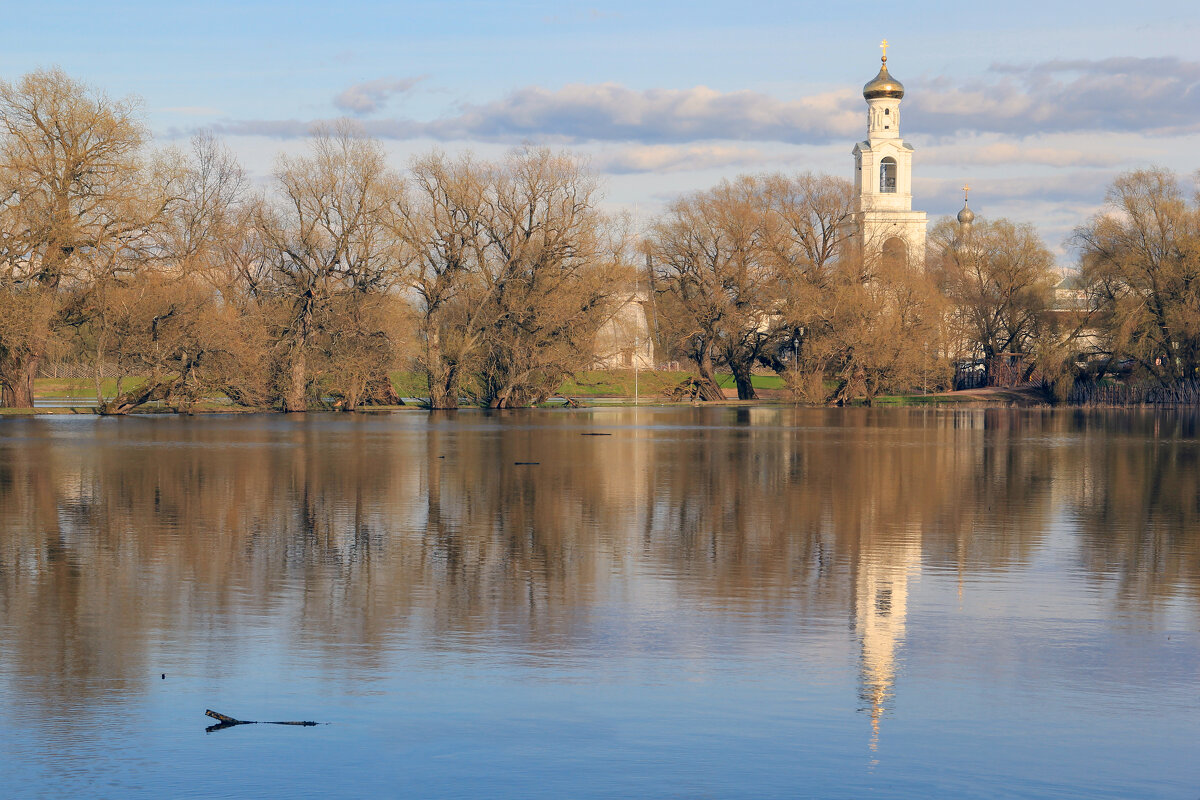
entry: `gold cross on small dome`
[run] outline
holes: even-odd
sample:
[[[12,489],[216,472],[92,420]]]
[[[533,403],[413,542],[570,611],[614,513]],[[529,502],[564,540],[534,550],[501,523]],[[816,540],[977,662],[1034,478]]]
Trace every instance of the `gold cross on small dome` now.
[[[883,39],[880,46],[882,51],[882,61],[886,62],[887,58],[887,54],[888,42],[886,39]]]
[[[965,185],[962,188],[964,192],[964,202],[968,201],[969,195],[969,186]]]

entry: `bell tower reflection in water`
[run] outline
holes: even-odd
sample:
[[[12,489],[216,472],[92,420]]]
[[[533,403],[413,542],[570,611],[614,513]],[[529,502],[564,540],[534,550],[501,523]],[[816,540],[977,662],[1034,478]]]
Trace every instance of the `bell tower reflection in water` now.
[[[875,752],[878,748],[881,720],[893,697],[898,665],[898,650],[904,641],[909,583],[919,576],[921,553],[920,531],[909,529],[880,541],[876,541],[872,532],[865,533],[854,563],[855,601],[855,630],[860,640],[859,695],[871,717],[870,749]]]

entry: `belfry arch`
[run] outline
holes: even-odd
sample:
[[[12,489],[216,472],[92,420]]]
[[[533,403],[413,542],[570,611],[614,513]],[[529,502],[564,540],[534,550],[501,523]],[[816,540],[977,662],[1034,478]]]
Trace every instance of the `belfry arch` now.
[[[892,268],[906,266],[908,259],[908,246],[904,239],[897,236],[891,236],[882,243],[881,252],[882,263],[885,267]]]
[[[883,158],[880,163],[880,193],[895,193],[897,190],[897,164],[894,158],[889,156]]]

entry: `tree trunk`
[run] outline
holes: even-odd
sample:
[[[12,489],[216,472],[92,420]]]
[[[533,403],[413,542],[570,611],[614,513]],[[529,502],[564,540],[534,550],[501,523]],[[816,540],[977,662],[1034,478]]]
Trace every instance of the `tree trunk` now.
[[[737,389],[739,400],[753,400],[758,399],[752,383],[752,372],[750,368],[743,364],[738,364],[733,367],[733,373]]]
[[[163,381],[153,376],[140,387],[131,391],[119,394],[111,400],[101,403],[98,407],[99,413],[103,415],[124,415],[136,408],[149,402],[167,399],[181,383],[182,379]]]
[[[0,388],[0,407],[19,408],[34,408],[34,380],[38,372],[41,360],[40,356],[30,355],[23,361],[16,359],[10,360],[3,371],[4,381]]]
[[[363,387],[360,402],[364,405],[388,405],[401,406],[405,404],[387,375],[383,375],[368,379]]]
[[[294,319],[295,328],[290,346],[290,360],[287,386],[282,399],[284,412],[307,412],[307,347],[313,319],[312,296],[310,292],[305,295],[303,302]]]
[[[303,412],[307,410],[307,400],[306,395],[307,381],[306,354],[303,339],[294,348],[289,368],[288,385],[282,401],[285,412]]]
[[[429,388],[429,405],[431,409],[457,409],[459,404],[458,389],[458,367],[446,363],[441,352],[437,331],[433,330],[426,339],[425,371]]]
[[[427,373],[429,384],[429,405],[431,409],[457,409],[459,404],[458,392],[456,387],[457,379],[448,376],[445,370],[441,376]]]
[[[349,383],[348,389],[344,395],[341,401],[335,402],[335,408],[342,411],[349,412],[355,411],[358,405],[361,392],[361,388],[357,379],[353,379]]]
[[[97,338],[97,342],[93,367],[93,380],[97,406],[101,406],[104,402],[102,369],[103,351],[103,331]]]
[[[706,347],[696,360],[700,377],[699,381],[700,399],[707,401],[724,400],[724,394],[716,378],[711,353]]]

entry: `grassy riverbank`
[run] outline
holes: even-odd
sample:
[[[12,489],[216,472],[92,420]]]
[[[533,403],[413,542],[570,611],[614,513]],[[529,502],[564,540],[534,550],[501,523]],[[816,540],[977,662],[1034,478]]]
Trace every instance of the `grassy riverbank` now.
[[[688,371],[658,371],[611,370],[582,372],[564,382],[557,393],[561,396],[586,402],[590,399],[628,402],[637,397],[643,402],[665,402],[669,391],[691,376]],[[59,414],[93,413],[96,405],[96,387],[92,379],[44,378],[35,382],[35,397],[40,407],[33,409],[0,409],[0,415]],[[882,396],[875,399],[875,406],[922,406],[971,403],[977,404],[1032,405],[1042,402],[1027,391],[984,389],[964,392]],[[752,382],[760,395],[759,402],[794,402],[780,377],[773,375],[755,375]],[[427,387],[419,373],[397,371],[390,376],[401,397],[416,398],[427,396]],[[214,400],[197,406],[196,412],[235,412],[248,410],[234,407],[222,400]],[[103,379],[100,389],[106,399],[114,397],[118,389],[116,379]],[[732,374],[718,374],[718,380],[729,396],[733,394],[734,382]],[[139,409],[140,414],[168,411],[164,406],[153,404]],[[126,391],[137,386],[141,379],[123,379],[120,389]],[[738,402],[731,396],[727,402]]]

